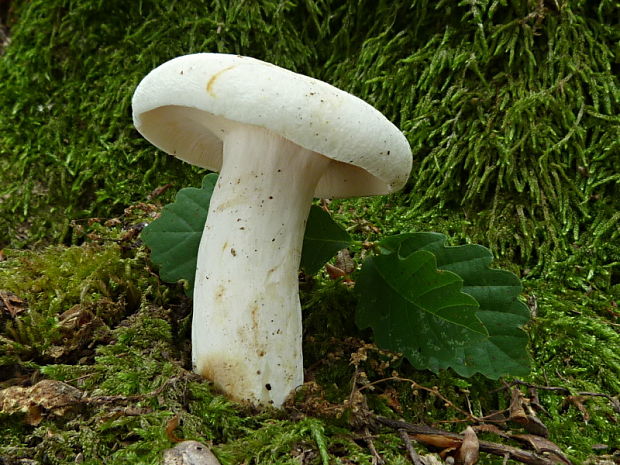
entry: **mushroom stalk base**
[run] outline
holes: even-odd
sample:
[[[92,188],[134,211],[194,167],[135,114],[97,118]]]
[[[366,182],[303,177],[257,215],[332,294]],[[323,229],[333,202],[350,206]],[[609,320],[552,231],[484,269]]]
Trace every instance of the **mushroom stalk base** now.
[[[298,273],[306,221],[316,185],[331,161],[324,156],[305,149],[266,130],[254,127],[233,129],[224,138],[223,166],[212,196],[207,220],[199,249],[195,282],[192,338],[194,371],[211,380],[233,400],[259,405],[280,407],[293,390],[303,383],[301,310],[298,294]]]

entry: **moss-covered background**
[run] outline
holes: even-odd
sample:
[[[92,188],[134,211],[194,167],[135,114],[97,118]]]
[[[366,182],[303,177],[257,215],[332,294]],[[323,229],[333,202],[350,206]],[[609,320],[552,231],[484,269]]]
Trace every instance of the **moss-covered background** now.
[[[405,191],[387,198],[335,202],[331,207],[336,218],[363,240],[397,232],[431,230],[447,233],[456,243],[475,242],[490,247],[502,265],[524,278],[526,298],[535,315],[530,327],[533,368],[529,383],[616,396],[620,393],[620,348],[618,299],[620,294],[620,7],[612,0],[346,1],[296,0],[230,1],[4,0],[0,2],[0,245],[0,290],[6,298],[0,306],[0,387],[28,386],[43,378],[63,380],[97,398],[65,416],[46,411],[40,423],[27,422],[17,414],[0,415],[0,456],[7,464],[30,458],[40,463],[157,463],[162,449],[173,445],[166,428],[171,418],[178,418],[177,436],[213,441],[223,463],[372,463],[371,455],[357,425],[327,408],[313,410],[304,398],[293,413],[256,415],[229,404],[186,372],[189,303],[179,288],[159,283],[133,231],[183,186],[199,184],[203,173],[157,151],[133,130],[129,105],[134,87],[150,69],[177,55],[203,51],[246,54],[325,80],[372,103],[404,131],[412,146],[415,170]],[[338,406],[347,400],[355,370],[348,362],[366,337],[350,324],[354,295],[321,275],[304,289],[307,375],[321,387],[307,396]],[[576,461],[612,453],[619,445],[618,415],[606,396],[567,401],[567,393],[541,390],[542,417],[554,440]],[[441,390],[464,409],[469,401],[478,415],[503,406],[501,383],[414,372],[403,361],[386,361],[373,351],[363,371],[377,380],[394,370]],[[368,400],[374,410],[387,415],[400,402],[398,416],[434,424],[460,416],[431,395],[414,395],[400,383],[383,383]],[[374,441],[391,463],[407,463],[399,437],[380,431]],[[151,192],[170,183],[173,187],[154,199]]]

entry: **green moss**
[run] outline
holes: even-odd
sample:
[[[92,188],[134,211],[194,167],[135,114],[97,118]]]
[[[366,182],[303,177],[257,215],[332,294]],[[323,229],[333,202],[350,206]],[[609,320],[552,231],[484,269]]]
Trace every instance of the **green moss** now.
[[[549,285],[549,281],[529,283],[531,287],[528,293],[537,300],[538,314],[532,325],[532,346],[536,353],[538,362],[541,369],[538,374],[546,379],[559,378],[570,382],[574,389],[587,390],[597,388],[609,393],[620,392],[620,354],[617,349],[620,345],[620,335],[613,320],[618,318],[614,316],[615,300],[608,295],[596,290],[585,292],[564,288],[554,285],[552,294],[541,290]]]
[[[135,286],[145,284],[138,279],[137,265],[135,259],[122,259],[119,245],[111,244],[106,246],[60,247],[51,247],[41,252],[7,250],[7,260],[0,263],[0,288],[14,292],[28,302],[29,309],[50,316],[55,316],[73,305],[91,303],[105,298],[115,300],[121,297],[129,300],[129,304],[135,308],[141,298]]]
[[[116,243],[103,246],[93,245],[66,248],[55,246],[39,252],[25,251],[7,251],[7,260],[0,263],[0,289],[15,294],[23,302],[14,318],[4,314],[0,316],[1,331],[4,336],[0,342],[0,364],[5,367],[30,361],[43,362],[77,359],[89,352],[84,346],[91,339],[104,340],[107,328],[125,314],[133,311],[139,306],[143,291],[148,293],[148,278],[140,269],[144,264],[143,258],[122,258],[122,250]],[[11,369],[6,374],[10,377]]]
[[[0,229],[9,233],[0,239],[0,246],[30,244],[39,240],[56,242],[68,239],[71,219],[87,216],[114,216],[132,200],[143,199],[153,188],[171,182],[178,187],[201,180],[199,172],[161,153],[137,136],[132,127],[129,107],[132,93],[139,80],[153,67],[177,55],[201,51],[213,51],[250,54],[293,68],[311,69],[310,62],[316,53],[300,40],[291,40],[307,28],[314,31],[317,9],[311,2],[308,11],[275,1],[242,9],[242,3],[188,2],[171,5],[157,1],[143,1],[131,8],[123,1],[58,1],[13,2],[12,41],[0,63],[0,81],[4,83],[0,96],[0,106],[8,111],[0,113],[0,124],[7,129],[0,138],[1,167],[5,177],[0,194]],[[273,27],[270,21],[281,21],[278,28]]]
[[[541,401],[549,413],[543,420],[558,443],[565,444],[568,452],[578,460],[584,460],[594,444],[614,444],[615,438],[620,437],[620,426],[613,419],[616,415],[608,398],[585,395],[580,397],[579,392],[597,393],[612,396],[620,392],[620,335],[617,329],[617,315],[613,298],[599,290],[576,290],[552,281],[529,281],[527,292],[537,305],[537,314],[531,326],[531,344],[536,363],[530,380],[537,385],[561,387],[565,390],[558,392],[539,390]],[[579,398],[588,413],[581,412],[576,404],[567,399],[569,393]]]
[[[479,377],[464,380],[447,371],[437,375],[413,370],[400,356],[378,350],[364,341],[367,335],[351,328],[351,310],[354,306],[354,296],[344,284],[321,278],[307,285],[304,295],[306,374],[317,385],[317,391],[309,386],[300,391],[294,409],[284,412],[267,411],[259,414],[237,406],[219,395],[208,382],[200,381],[188,372],[188,315],[181,288],[161,298],[144,267],[141,248],[126,257],[117,244],[105,246],[86,244],[79,247],[46,249],[42,252],[8,252],[10,259],[2,264],[2,284],[24,293],[29,285],[48,273],[44,287],[27,295],[30,307],[38,309],[53,308],[52,319],[67,305],[100,305],[102,296],[124,301],[130,287],[118,284],[132,279],[139,284],[140,294],[136,307],[121,306],[120,314],[106,317],[106,338],[99,340],[93,333],[88,342],[94,345],[94,353],[73,364],[39,358],[37,364],[21,362],[22,369],[36,370],[43,376],[71,383],[91,396],[115,396],[106,401],[86,403],[68,418],[45,415],[40,426],[27,426],[20,415],[0,415],[1,456],[38,459],[46,463],[71,464],[79,454],[84,463],[158,463],[163,450],[174,445],[165,430],[174,417],[180,423],[173,433],[179,437],[212,443],[223,464],[254,463],[293,464],[302,453],[309,463],[372,463],[372,457],[359,429],[358,400],[350,404],[354,379],[359,386],[395,375],[414,380],[420,386],[435,387],[451,404],[434,394],[404,381],[382,381],[371,389],[364,389],[365,403],[377,414],[404,417],[409,421],[434,424],[458,432],[463,425],[452,420],[466,418],[460,409],[481,416],[508,406],[510,399],[499,383]],[[527,295],[538,302],[538,315],[531,327],[534,370],[527,382],[562,387],[573,393],[587,391],[611,394],[617,391],[620,372],[617,353],[618,333],[613,328],[613,305],[608,295],[598,290],[564,289],[547,281],[528,281]],[[567,403],[565,393],[538,391],[547,413],[539,413],[550,432],[550,438],[580,462],[590,455],[592,444],[612,442],[619,432],[611,406],[606,398],[593,398],[584,402],[590,416],[587,424],[576,404]],[[391,463],[407,463],[396,432],[386,432],[373,436],[374,447]],[[72,279],[52,267],[52,257],[65,259],[82,279]],[[63,299],[52,305],[55,292],[50,283],[65,284]],[[87,284],[94,275],[106,285],[94,286]],[[104,295],[101,289],[111,289],[110,281],[118,286]]]
[[[143,1],[131,9],[120,1],[66,1],[13,1],[10,45],[0,63],[0,106],[9,110],[0,114],[0,123],[6,129],[0,137],[4,186],[0,191],[0,228],[9,232],[0,245],[69,240],[71,219],[86,216],[112,216],[132,201],[143,199],[153,188],[170,182],[179,187],[198,183],[200,173],[156,151],[132,131],[129,104],[134,85],[153,67],[174,56],[201,51],[231,52],[255,56],[331,82],[373,103],[404,130],[413,148],[415,165],[410,185],[396,202],[418,217],[434,216],[437,205],[474,226],[476,236],[508,259],[547,266],[567,257],[573,244],[604,243],[618,239],[618,175],[613,163],[619,152],[617,44],[620,37],[612,21],[615,4],[609,0],[595,7],[586,2],[561,2],[550,5],[534,1],[450,3],[362,1],[354,6],[331,1],[283,2],[175,2]]]

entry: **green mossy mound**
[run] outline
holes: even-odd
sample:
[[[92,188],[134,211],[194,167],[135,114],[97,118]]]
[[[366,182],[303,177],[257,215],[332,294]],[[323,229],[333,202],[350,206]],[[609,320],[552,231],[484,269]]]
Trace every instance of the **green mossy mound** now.
[[[545,265],[566,257],[575,243],[603,245],[618,239],[618,216],[620,140],[617,5],[613,2],[538,2],[522,0],[511,2],[328,2],[176,2],[142,1],[130,7],[120,0],[74,2],[13,0],[10,12],[11,41],[0,61],[0,126],[0,167],[3,173],[0,201],[0,247],[69,240],[69,220],[86,216],[112,216],[133,200],[142,199],[157,186],[197,184],[198,172],[155,150],[132,129],[129,100],[137,83],[150,69],[176,55],[204,51],[246,54],[328,81],[373,103],[405,131],[414,151],[415,165],[410,185],[397,201],[419,216],[432,215],[438,206],[473,224],[472,237],[510,259]],[[607,251],[598,258],[608,264],[615,261]]]

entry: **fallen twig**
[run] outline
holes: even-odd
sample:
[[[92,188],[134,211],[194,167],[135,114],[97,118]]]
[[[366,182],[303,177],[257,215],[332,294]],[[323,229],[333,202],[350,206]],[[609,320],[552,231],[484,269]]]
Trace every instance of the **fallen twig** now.
[[[458,434],[440,430],[424,425],[407,423],[407,422],[377,416],[373,418],[379,423],[397,430],[403,430],[412,435],[414,439],[425,444],[443,448],[454,447],[460,447],[464,436]],[[504,457],[508,456],[514,460],[531,465],[555,465],[557,461],[538,454],[514,447],[487,441],[479,441],[479,447],[480,451]],[[561,460],[570,465],[570,461],[563,456]]]
[[[565,387],[553,386],[545,386],[537,385],[516,379],[514,379],[508,386],[516,385],[520,385],[539,390],[553,391],[557,391],[569,395],[576,395],[589,396],[611,398],[612,396],[608,394],[603,393],[589,392],[573,392],[569,389]]]
[[[419,455],[414,449],[410,438],[407,432],[403,429],[398,429],[400,436],[404,443],[410,459],[414,465],[425,465],[425,464]]]
[[[569,389],[564,387],[554,386],[545,386],[537,385],[516,379],[515,379],[507,386],[520,385],[525,386],[529,388],[533,388],[539,390],[559,392],[567,395],[576,396],[602,397],[608,399],[616,413],[620,413],[620,402],[617,397],[612,396],[608,394],[603,393],[591,392],[573,392]]]
[[[413,389],[417,389],[428,392],[441,400],[447,406],[452,408],[468,418],[460,421],[473,421],[480,422],[484,419],[475,416],[456,405],[446,397],[440,393],[437,388],[429,388],[419,384],[413,380],[396,376],[392,376],[368,383],[356,388],[358,392],[387,381],[396,381],[409,383]]]
[[[384,459],[382,458],[376,449],[372,440],[372,438],[368,428],[364,428],[364,438],[373,457],[373,463],[377,463],[379,465],[384,465],[385,463]]]

